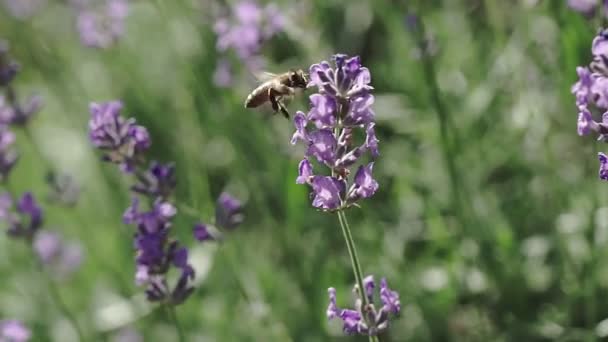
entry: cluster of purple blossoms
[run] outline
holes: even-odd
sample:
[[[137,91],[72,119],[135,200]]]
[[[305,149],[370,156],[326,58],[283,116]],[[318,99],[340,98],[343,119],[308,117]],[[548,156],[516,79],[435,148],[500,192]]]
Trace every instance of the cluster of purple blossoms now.
[[[253,0],[242,0],[232,7],[230,17],[224,16],[219,18],[214,25],[214,30],[217,35],[217,41],[216,48],[219,53],[225,54],[230,50],[234,51],[238,59],[252,72],[258,71],[264,66],[260,51],[264,43],[283,30],[286,20],[274,3],[263,8]],[[226,87],[230,85],[232,77],[231,67],[225,55],[218,63],[214,77],[214,82],[217,86]]]
[[[177,214],[177,209],[170,200],[176,185],[174,164],[161,164],[157,162],[146,163],[145,153],[151,144],[149,135],[145,127],[137,125],[134,119],[126,119],[121,115],[122,103],[117,100],[99,104],[93,102],[90,107],[89,135],[92,143],[104,152],[103,160],[119,164],[122,171],[135,175],[135,181],[131,188],[134,193],[140,195],[133,197],[131,206],[127,208],[123,216],[124,223],[136,226],[134,245],[136,252],[136,284],[146,287],[147,300],[174,305],[179,304],[186,300],[194,290],[190,283],[195,277],[194,270],[188,261],[188,249],[180,246],[178,242],[170,237],[173,217]],[[172,289],[167,282],[167,275],[171,268],[177,269],[180,275]],[[141,199],[146,200],[149,208],[141,210],[140,205]]]
[[[368,302],[367,307],[363,307],[363,301],[359,288],[355,284],[354,291],[356,297],[355,304],[355,309],[339,309],[336,303],[336,291],[333,287],[328,289],[329,297],[329,304],[327,310],[327,315],[328,319],[340,318],[343,322],[343,331],[348,334],[378,335],[387,329],[389,325],[389,319],[391,315],[399,315],[401,307],[398,293],[389,289],[385,278],[381,279],[380,286],[379,296],[382,306],[378,311],[374,304],[374,293],[376,285],[372,276],[368,276],[363,280],[364,292]]]
[[[42,264],[47,268],[51,270],[54,277],[60,279],[66,278],[78,269],[83,262],[84,252],[79,242],[66,242],[59,233],[52,231],[42,230],[37,233],[33,242],[33,248]]]
[[[0,194],[0,220],[6,222],[7,226],[7,231],[10,236],[18,238],[22,238],[28,241],[32,241],[42,226],[43,222],[43,213],[42,209],[37,202],[32,193],[28,192],[23,195],[15,203],[8,192]]]
[[[0,320],[0,341],[13,342],[24,342],[29,341],[31,337],[31,333],[29,329],[21,322],[16,320]]]
[[[375,114],[371,107],[374,102],[374,96],[370,93],[373,88],[369,85],[371,78],[369,70],[361,65],[359,57],[348,58],[346,55],[338,54],[333,57],[335,64],[335,69],[326,61],[310,66],[310,86],[317,86],[319,92],[310,96],[310,109],[308,113],[298,111],[294,117],[295,130],[291,141],[293,145],[300,139],[307,145],[305,157],[299,164],[299,175],[295,181],[299,184],[309,184],[312,188],[312,206],[325,210],[339,210],[355,204],[359,199],[371,197],[378,190],[378,183],[372,177],[373,162],[359,166],[353,177],[349,177],[351,169],[368,150],[372,158],[379,156],[378,141],[375,134]],[[313,174],[313,164],[314,160],[331,170],[331,175],[323,175]],[[354,143],[357,134],[366,136],[360,145]]]
[[[593,39],[591,50],[593,59],[589,66],[581,66],[577,67],[578,80],[572,87],[571,91],[575,96],[578,109],[577,131],[580,136],[588,135],[594,132],[598,135],[598,140],[608,142],[608,30],[601,30],[599,34]],[[601,179],[608,180],[608,158],[605,154],[600,152],[598,156],[600,163],[599,175]],[[601,117],[601,121],[595,121],[594,117]]]
[[[127,0],[103,0],[98,4],[93,5],[91,1],[79,0],[73,4],[77,12],[77,27],[82,44],[88,47],[105,49],[113,45],[124,35],[125,29],[125,22],[129,8]]]
[[[604,15],[608,14],[608,0],[567,0],[567,4],[571,9],[584,15],[587,17],[593,17],[600,6],[600,3],[603,3]]]

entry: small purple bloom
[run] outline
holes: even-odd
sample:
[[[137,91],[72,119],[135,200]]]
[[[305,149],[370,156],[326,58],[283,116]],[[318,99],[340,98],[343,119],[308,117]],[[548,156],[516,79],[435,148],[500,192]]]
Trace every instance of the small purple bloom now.
[[[393,291],[388,287],[386,279],[382,277],[380,284],[380,295],[381,301],[384,305],[383,309],[388,312],[395,314],[399,313],[401,308],[400,304],[399,295],[397,292]]]
[[[299,172],[299,174],[296,180],[297,185],[298,184],[303,184],[310,183],[313,176],[313,171],[311,163],[307,159],[303,159],[300,163],[298,168]]]
[[[592,95],[592,90],[594,86],[594,78],[589,68],[585,67],[577,67],[576,71],[579,78],[579,80],[572,86],[571,91],[575,95],[577,104],[579,105],[586,105],[590,99]]]
[[[108,48],[114,44],[124,35],[125,27],[125,21],[128,14],[128,2],[125,0],[103,0],[99,8],[95,8],[85,5],[78,9],[77,27],[80,34],[82,44],[88,47],[99,48]]]
[[[5,181],[16,163],[18,159],[18,155],[16,151],[12,147],[15,141],[15,136],[6,126],[0,125],[0,181]]]
[[[375,134],[375,123],[371,123],[367,126],[366,131],[366,137],[365,146],[369,149],[371,153],[373,158],[377,158],[379,156],[378,145],[379,140],[377,138]]]
[[[596,9],[598,0],[568,0],[567,3],[569,7],[573,10],[582,14],[586,16],[592,16],[594,13]]]
[[[58,233],[44,230],[37,233],[34,238],[33,247],[42,264],[52,269],[54,275],[61,278],[66,277],[78,269],[82,262],[83,258],[83,249],[79,244],[73,243],[68,243],[64,242]]]
[[[324,129],[314,131],[309,134],[310,143],[308,149],[306,153],[307,156],[314,156],[318,161],[323,163],[331,167],[335,164],[336,156],[337,141],[333,134],[332,130]]]
[[[217,227],[225,229],[233,229],[242,223],[244,219],[243,208],[242,204],[239,200],[228,193],[223,191],[220,195],[217,201],[216,208],[216,222]]]
[[[373,179],[372,175],[373,163],[369,163],[368,165],[364,166],[360,166],[355,175],[355,181],[349,193],[349,201],[354,201],[360,198],[368,198],[374,195],[378,188],[378,184],[376,180]]]
[[[37,230],[41,227],[42,223],[42,210],[35,199],[31,192],[26,192],[19,200],[16,205],[17,212],[24,217],[28,217],[28,223],[26,226],[29,231],[33,232]]]
[[[173,193],[177,182],[176,183],[175,167],[173,163],[163,164],[153,161],[148,169],[144,172],[137,174],[137,183],[130,188],[135,192],[152,197],[160,197],[166,199]]]
[[[598,154],[598,158],[600,163],[599,174],[600,179],[608,181],[608,157],[607,155],[601,152],[599,153]]]
[[[372,124],[375,115],[371,107],[374,102],[374,98],[371,94],[367,94],[367,95],[359,97],[351,101],[351,105],[347,114],[344,120],[344,124],[350,126],[367,125]]]
[[[596,36],[592,42],[592,54],[595,56],[604,56],[604,57],[608,56],[608,31],[602,31]]]
[[[0,87],[4,87],[8,85],[14,78],[17,74],[20,68],[19,64],[15,61],[11,60],[8,54],[9,49],[8,44],[4,41],[0,40]]]
[[[347,334],[378,335],[388,328],[390,314],[395,315],[399,314],[400,310],[400,303],[398,293],[389,289],[384,278],[380,282],[380,300],[383,305],[378,311],[374,304],[374,291],[376,286],[372,276],[369,276],[364,279],[365,295],[367,299],[368,305],[364,306],[361,304],[363,301],[362,294],[358,291],[354,291],[358,297],[355,302],[355,309],[340,309],[336,304],[336,292],[334,288],[328,288],[329,298],[329,303],[327,311],[327,315],[328,319],[340,318],[343,323],[343,331]]]
[[[291,144],[296,144],[299,138],[304,141],[309,141],[308,135],[306,131],[306,127],[308,122],[308,120],[305,113],[298,111],[294,117],[294,125],[296,129],[293,135],[291,140]]]
[[[89,135],[92,143],[97,147],[105,151],[104,160],[120,164],[122,169],[128,172],[132,171],[136,162],[141,159],[141,154],[148,149],[151,143],[148,133],[145,127],[136,125],[134,119],[126,119],[120,115],[122,108],[122,103],[118,101],[112,101],[101,104],[93,103],[90,106],[91,118],[89,122]]]
[[[207,225],[199,222],[194,227],[193,232],[194,236],[197,240],[202,242],[205,241],[211,240],[215,240],[212,234],[211,234]]]
[[[344,183],[336,178],[327,176],[313,176],[311,184],[313,189],[314,197],[312,205],[317,208],[332,210],[341,207],[341,195],[344,190]]]
[[[31,337],[31,333],[29,329],[21,322],[16,320],[2,320],[0,323],[0,341],[13,342],[22,342],[29,341]]]
[[[593,130],[597,130],[597,123],[594,121],[590,112],[586,107],[581,106],[577,122],[578,122],[577,127],[577,131],[580,136],[587,135]]]

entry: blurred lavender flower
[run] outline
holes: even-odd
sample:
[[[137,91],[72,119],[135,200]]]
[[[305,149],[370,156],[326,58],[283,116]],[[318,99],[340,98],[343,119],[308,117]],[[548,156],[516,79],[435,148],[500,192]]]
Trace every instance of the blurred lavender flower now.
[[[194,270],[188,261],[188,250],[170,237],[171,222],[178,210],[170,200],[176,185],[175,168],[172,163],[166,164],[151,162],[147,168],[144,152],[150,147],[150,139],[145,127],[136,125],[134,119],[126,120],[119,115],[123,105],[117,100],[101,104],[91,104],[92,119],[89,123],[90,137],[93,144],[106,152],[104,159],[120,164],[120,168],[135,175],[135,182],[130,189],[141,197],[133,197],[132,203],[126,210],[123,216],[124,223],[136,226],[134,245],[136,252],[136,269],[135,280],[138,285],[146,287],[146,294],[149,301],[160,302],[170,305],[178,305],[187,299],[194,290],[191,283],[195,276]],[[178,279],[173,287],[169,286],[167,276],[171,269],[176,269],[179,273]],[[149,210],[140,210],[140,198],[144,198],[151,204]]]
[[[31,336],[31,332],[22,322],[15,320],[2,320],[0,323],[0,341],[5,342],[24,342],[30,340]]]
[[[353,165],[357,163],[367,150],[373,159],[378,156],[378,141],[375,134],[374,113],[371,107],[374,102],[374,96],[370,93],[373,88],[369,85],[371,78],[369,70],[361,65],[359,57],[350,57],[338,54],[334,56],[335,69],[326,61],[310,66],[310,86],[316,86],[319,92],[310,96],[311,107],[308,113],[297,112],[294,118],[295,131],[291,141],[293,145],[301,139],[307,146],[305,158],[299,163],[299,174],[295,183],[302,184],[306,183],[312,186],[313,206],[323,210],[338,210],[355,204],[358,200],[371,197],[378,190],[378,184],[372,177],[372,163],[359,167],[353,179],[349,179]],[[314,175],[312,161],[314,160],[330,169],[331,176]],[[359,145],[354,144],[355,130],[362,130],[366,139]],[[308,129],[309,123],[314,124],[312,129]]]
[[[363,280],[365,289],[364,294],[367,298],[368,304],[366,308],[362,306],[363,301],[361,292],[356,285],[353,291],[357,297],[355,304],[355,310],[349,309],[340,309],[336,303],[336,291],[333,287],[328,289],[329,301],[327,312],[328,319],[340,318],[343,322],[343,331],[348,334],[377,335],[388,328],[390,315],[398,315],[400,312],[400,302],[398,293],[389,289],[386,280],[383,278],[380,283],[379,299],[382,305],[378,311],[374,304],[374,291],[376,285],[372,276],[368,276]]]
[[[199,222],[194,226],[193,232],[194,236],[198,241],[221,240],[222,238],[222,230],[233,230],[241,224],[244,220],[243,205],[240,200],[239,200],[227,192],[222,192],[218,198],[216,205],[215,224],[207,224]]]
[[[14,78],[17,74],[20,68],[19,64],[11,59],[8,53],[9,49],[7,42],[0,40],[0,87],[4,87],[8,85]]]
[[[13,201],[9,193],[4,193],[0,195],[0,221],[4,221],[8,226],[8,233],[10,236],[24,238],[27,240],[31,240],[35,234],[40,228],[43,222],[43,213],[31,192],[26,192],[18,201],[13,209]]]
[[[217,36],[216,49],[222,54],[232,50],[244,65],[252,72],[258,71],[263,65],[260,54],[260,50],[264,43],[283,30],[286,20],[276,5],[270,4],[263,8],[253,0],[242,0],[234,5],[231,10],[231,15],[218,18],[214,26],[214,30]],[[215,84],[220,87],[227,87],[231,78],[230,69],[226,59],[222,59],[218,64],[214,79]]]
[[[79,268],[82,263],[84,253],[81,245],[75,242],[66,243],[59,234],[55,232],[42,230],[36,234],[33,243],[33,248],[42,264],[47,268],[51,270],[52,274],[57,278],[63,278],[67,277]]]
[[[589,17],[593,16],[598,5],[599,0],[567,0],[567,4],[571,9],[584,15]]]
[[[147,128],[137,125],[134,118],[126,119],[119,114],[123,107],[121,101],[111,101],[104,103],[91,103],[90,108],[91,118],[89,122],[89,136],[92,143],[97,147],[105,152],[103,160],[119,164],[124,172],[131,172],[135,169],[135,164],[143,162],[143,154],[149,147],[151,143]]]
[[[9,174],[16,162],[18,158],[17,152],[13,149],[13,145],[15,141],[15,136],[6,126],[0,125],[0,181],[5,182]]]
[[[137,183],[130,188],[135,192],[152,197],[158,197],[166,199],[172,194],[175,188],[176,184],[175,167],[173,163],[163,164],[153,161],[147,170],[137,174]]]
[[[125,21],[128,14],[128,4],[127,0],[103,0],[99,6],[95,7],[88,3],[80,2],[74,5],[78,11],[77,20],[77,27],[80,34],[81,41],[86,47],[101,48],[107,48],[113,45],[124,35],[125,29]]]
[[[20,19],[26,19],[36,14],[42,7],[46,5],[47,0],[4,0],[4,5],[8,12],[14,17]]]

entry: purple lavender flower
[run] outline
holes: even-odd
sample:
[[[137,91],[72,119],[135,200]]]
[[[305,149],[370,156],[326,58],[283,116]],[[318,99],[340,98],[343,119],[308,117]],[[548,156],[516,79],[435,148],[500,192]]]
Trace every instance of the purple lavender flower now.
[[[131,187],[132,191],[145,195],[155,197],[168,198],[174,191],[176,184],[175,167],[173,163],[165,164],[161,164],[155,161],[153,161],[145,172],[137,174],[137,183]]]
[[[250,71],[259,71],[263,65],[263,62],[260,55],[260,50],[264,43],[283,30],[286,20],[277,7],[271,4],[264,8],[260,7],[254,0],[242,0],[234,5],[231,9],[230,16],[225,16],[218,18],[214,26],[214,30],[217,36],[216,49],[222,54],[226,53],[230,50],[234,51],[237,57],[247,66]],[[229,85],[230,78],[228,73],[229,67],[226,59],[222,59],[222,62],[218,63],[216,73],[216,85],[224,87]]]
[[[30,340],[31,336],[31,332],[22,322],[15,320],[2,320],[0,323],[0,341],[13,342],[24,342]]]
[[[5,181],[13,167],[17,161],[18,155],[12,146],[15,141],[15,136],[6,126],[0,125],[0,181]]]
[[[598,0],[568,0],[567,3],[569,7],[573,10],[582,14],[589,17],[593,16],[598,5]]]
[[[361,292],[356,285],[354,291],[357,297],[354,310],[350,309],[342,309],[337,306],[336,299],[336,291],[333,287],[328,289],[329,301],[327,312],[328,319],[340,318],[343,322],[343,331],[347,334],[377,335],[387,329],[389,324],[389,319],[391,315],[398,315],[400,312],[400,302],[398,293],[388,288],[385,278],[381,279],[380,286],[379,296],[382,306],[377,310],[374,304],[374,292],[376,285],[372,276],[369,276],[364,279],[364,294],[367,298],[369,303],[366,307],[362,307],[363,300]]]
[[[209,229],[208,225],[198,222],[195,226],[193,230],[194,237],[199,241],[203,242],[204,241],[213,240],[215,239],[209,230]]]
[[[2,194],[0,197],[0,220],[7,223],[9,236],[26,238],[27,240],[31,240],[35,234],[40,228],[43,222],[43,213],[31,192],[26,192],[18,201],[13,209],[13,201],[8,193]]]
[[[100,48],[104,49],[113,45],[124,35],[125,27],[125,21],[128,14],[128,2],[125,0],[104,0],[99,7],[94,7],[83,5],[77,7],[78,14],[77,21],[77,27],[80,34],[81,41],[86,47]]]
[[[126,119],[120,115],[122,108],[122,103],[118,101],[112,101],[100,104],[91,103],[90,108],[91,118],[89,122],[89,137],[93,144],[100,149],[105,151],[104,160],[119,164],[124,172],[133,172],[135,164],[142,161],[142,155],[149,147],[151,143],[149,135],[145,127],[137,125],[135,119]]]
[[[378,190],[378,184],[372,177],[371,164],[365,167],[361,166],[354,177],[349,177],[352,168],[368,150],[372,158],[378,157],[378,140],[375,134],[374,113],[372,107],[375,97],[370,93],[374,88],[370,86],[371,78],[369,70],[361,65],[360,58],[337,54],[334,58],[334,68],[326,61],[310,66],[310,86],[316,86],[319,92],[310,96],[310,109],[308,113],[297,112],[294,118],[295,130],[291,142],[303,141],[307,146],[305,158],[299,165],[299,173],[296,183],[300,184],[309,183],[312,187],[313,206],[325,210],[338,210],[355,204],[359,199],[371,197]],[[313,160],[329,168],[330,176],[313,175]],[[356,130],[362,130],[366,139],[359,144],[355,144]]]
[[[78,269],[82,262],[83,258],[83,250],[79,243],[66,243],[59,234],[55,232],[42,230],[36,234],[33,244],[34,250],[43,265],[53,270],[53,274],[60,279],[68,276]]]
[[[238,199],[226,192],[222,192],[218,198],[216,206],[216,214],[215,223],[219,228],[226,229],[234,229],[243,222],[244,217],[243,212],[243,208],[242,204]]]

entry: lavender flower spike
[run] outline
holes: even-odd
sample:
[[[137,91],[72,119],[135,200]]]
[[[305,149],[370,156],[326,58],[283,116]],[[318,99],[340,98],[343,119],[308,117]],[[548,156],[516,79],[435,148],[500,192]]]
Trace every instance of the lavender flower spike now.
[[[376,285],[371,275],[364,279],[364,294],[367,298],[369,303],[366,307],[362,307],[362,295],[356,285],[354,292],[358,298],[356,299],[355,310],[349,309],[340,309],[336,303],[336,291],[333,287],[328,289],[329,297],[329,303],[327,311],[327,315],[328,319],[340,318],[343,322],[343,331],[347,334],[376,335],[380,334],[388,328],[390,316],[398,315],[400,312],[400,303],[398,293],[389,289],[384,278],[380,281],[380,288],[379,295],[382,306],[378,310],[374,304],[374,297]]]
[[[124,35],[125,27],[125,21],[128,14],[128,2],[125,0],[103,0],[98,8],[94,8],[88,5],[77,6],[78,13],[77,26],[82,44],[88,47],[99,48],[103,49],[108,48],[114,44]]]
[[[300,163],[296,184],[310,184],[312,188],[312,205],[317,208],[328,211],[340,210],[356,204],[360,199],[369,198],[378,190],[379,185],[372,175],[372,162],[366,166],[360,165],[353,178],[352,169],[368,151],[372,160],[379,156],[378,145],[375,130],[375,114],[372,107],[374,100],[370,71],[361,65],[360,57],[349,57],[340,53],[333,56],[335,68],[325,61],[312,65],[309,70],[310,78],[309,87],[316,86],[319,92],[310,96],[310,109],[308,113],[298,112],[294,118],[295,132],[290,143],[303,141],[307,147],[305,157]],[[327,177],[320,174],[313,175],[312,170],[315,159],[322,166],[327,167]],[[364,140],[355,144],[355,136],[364,136]],[[364,134],[356,134],[358,129]]]

